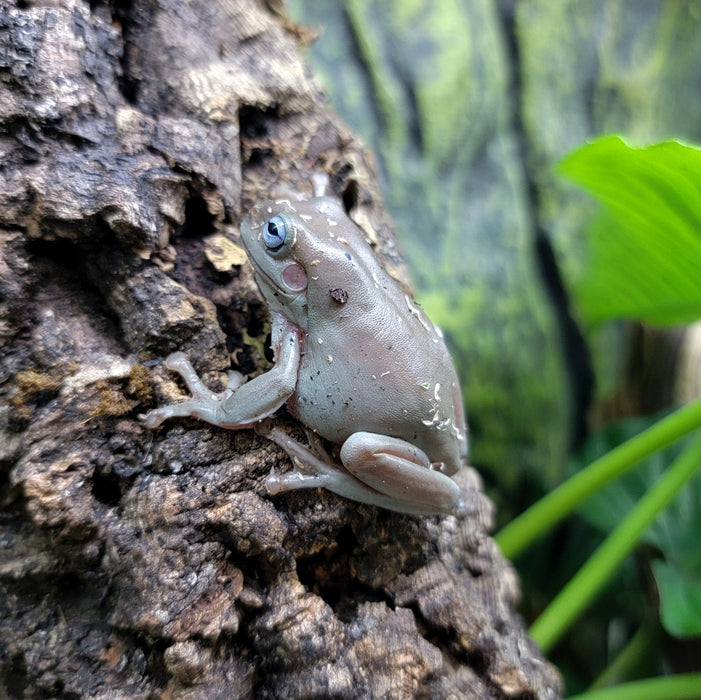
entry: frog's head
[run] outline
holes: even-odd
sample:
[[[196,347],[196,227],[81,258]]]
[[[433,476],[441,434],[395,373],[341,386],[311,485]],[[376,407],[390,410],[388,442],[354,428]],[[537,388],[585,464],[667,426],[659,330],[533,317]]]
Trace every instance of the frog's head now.
[[[316,198],[305,202],[299,202],[282,199],[266,201],[255,206],[241,224],[242,241],[254,269],[257,283],[271,311],[281,314],[302,328],[306,329],[310,299],[322,287],[327,298],[331,287],[347,287],[348,275],[357,274],[356,258],[350,252],[358,249],[354,239],[362,235],[348,219],[339,204],[328,198]]]

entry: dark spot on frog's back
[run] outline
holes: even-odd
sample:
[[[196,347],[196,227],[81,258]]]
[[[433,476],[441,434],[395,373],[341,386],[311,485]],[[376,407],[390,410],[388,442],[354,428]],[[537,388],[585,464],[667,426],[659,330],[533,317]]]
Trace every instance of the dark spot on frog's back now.
[[[345,304],[348,300],[349,296],[347,291],[341,288],[334,288],[329,290],[330,295],[333,300],[337,303],[341,305]]]

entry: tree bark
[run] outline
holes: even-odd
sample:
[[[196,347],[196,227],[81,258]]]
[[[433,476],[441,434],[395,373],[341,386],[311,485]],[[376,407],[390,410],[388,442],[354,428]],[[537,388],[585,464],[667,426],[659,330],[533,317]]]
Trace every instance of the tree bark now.
[[[269,497],[263,482],[271,469],[288,469],[287,457],[249,431],[228,432],[193,421],[174,421],[155,433],[141,425],[138,415],[183,393],[161,362],[174,349],[183,350],[215,388],[231,365],[249,375],[266,369],[267,312],[238,243],[237,223],[250,205],[283,186],[309,192],[312,172],[329,172],[333,190],[370,237],[387,267],[400,279],[405,275],[368,156],[329,109],[297,50],[302,37],[272,1],[55,1],[0,4],[0,397],[0,698],[112,698],[557,698],[562,691],[558,674],[543,659],[515,612],[519,582],[488,536],[493,511],[470,467],[457,477],[467,505],[454,517],[416,518],[350,502],[322,490]]]

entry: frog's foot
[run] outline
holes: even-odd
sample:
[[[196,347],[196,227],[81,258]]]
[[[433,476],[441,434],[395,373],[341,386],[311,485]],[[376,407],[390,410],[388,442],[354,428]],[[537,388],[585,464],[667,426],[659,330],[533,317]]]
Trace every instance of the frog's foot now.
[[[183,352],[176,352],[167,357],[164,364],[169,370],[177,372],[181,376],[194,399],[212,401],[220,401],[224,399],[228,392],[217,393],[213,392],[206,387]],[[237,372],[230,372],[227,389],[234,389],[241,385],[246,380]]]
[[[150,411],[143,417],[143,421],[148,428],[155,428],[172,417],[196,417],[212,422],[217,408],[245,381],[244,377],[237,372],[230,372],[226,391],[219,393],[213,392],[206,387],[183,352],[176,352],[167,357],[164,364],[169,369],[176,372],[181,376],[192,396],[189,400],[180,403],[160,407]]]
[[[285,491],[305,488],[328,487],[330,480],[337,468],[314,451],[295,440],[270,420],[266,419],[256,424],[254,429],[257,434],[270,440],[283,449],[291,459],[293,464],[293,471],[282,474],[271,473],[266,480],[266,486],[270,494],[277,494]],[[328,457],[327,453],[322,448],[324,456]]]
[[[279,321],[274,334],[275,340],[274,345],[277,356],[274,367],[266,373],[246,382],[240,373],[230,372],[227,387],[222,393],[211,392],[203,383],[183,353],[174,353],[167,358],[165,364],[167,368],[180,374],[192,395],[189,400],[153,410],[143,418],[147,427],[156,427],[165,420],[174,417],[194,417],[223,428],[232,429],[248,428],[277,411],[289,398],[295,390],[301,354],[301,338],[299,328],[289,323]]]

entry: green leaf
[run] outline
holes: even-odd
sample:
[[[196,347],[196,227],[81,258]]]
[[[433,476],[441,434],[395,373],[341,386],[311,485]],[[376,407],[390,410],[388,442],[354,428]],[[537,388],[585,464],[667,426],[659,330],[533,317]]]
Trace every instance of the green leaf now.
[[[660,597],[661,619],[664,627],[671,634],[678,637],[701,636],[701,572],[691,572],[683,570],[671,563],[660,560],[652,561],[652,567]]]
[[[686,323],[701,318],[701,150],[675,141],[666,142],[644,148],[633,148],[616,136],[606,136],[588,144],[566,157],[559,165],[559,172],[582,187],[604,204],[604,213],[592,223],[588,232],[589,258],[581,279],[575,282],[573,292],[586,321],[595,322],[617,318],[642,320],[654,325],[666,325]]]

